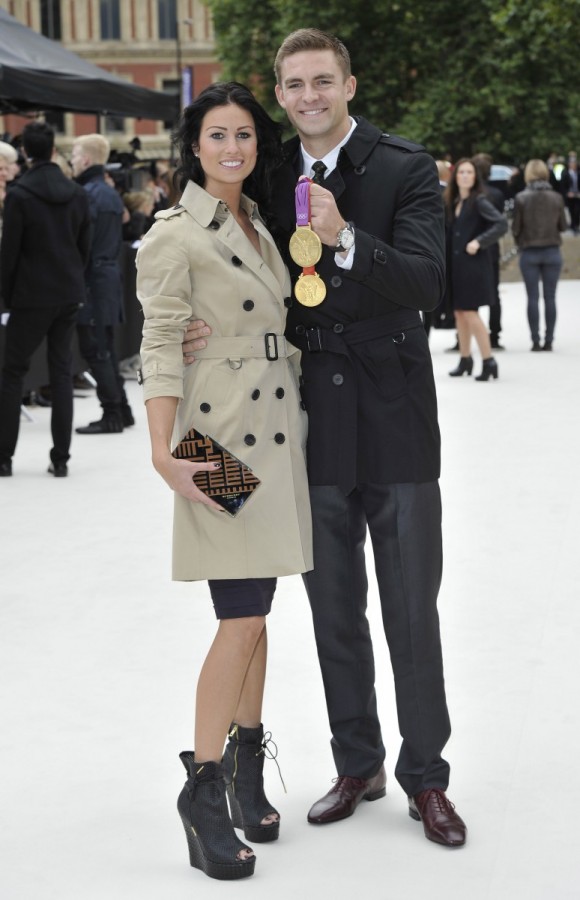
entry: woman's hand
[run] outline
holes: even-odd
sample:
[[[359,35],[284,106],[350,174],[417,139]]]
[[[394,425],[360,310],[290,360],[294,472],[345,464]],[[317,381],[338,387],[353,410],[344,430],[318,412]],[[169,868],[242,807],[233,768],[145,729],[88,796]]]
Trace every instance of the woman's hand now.
[[[476,255],[480,248],[480,244],[478,240],[474,239],[467,244],[465,250],[470,255]]]
[[[176,459],[170,454],[165,454],[159,459],[153,459],[154,467],[172,490],[191,502],[202,503],[222,513],[224,509],[200,490],[193,480],[193,475],[200,471],[214,471],[220,467],[220,463],[197,463],[187,460]]]

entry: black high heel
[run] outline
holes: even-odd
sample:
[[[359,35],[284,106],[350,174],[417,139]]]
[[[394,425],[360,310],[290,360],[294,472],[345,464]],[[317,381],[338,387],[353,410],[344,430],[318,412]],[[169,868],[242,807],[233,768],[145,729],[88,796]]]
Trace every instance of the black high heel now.
[[[214,762],[196,763],[193,752],[185,751],[179,754],[188,774],[188,778],[178,798],[177,808],[185,830],[188,846],[191,866],[199,869],[212,878],[223,880],[233,880],[251,876],[254,872],[255,856],[244,859],[236,858],[241,850],[251,850],[236,837],[228,811],[222,766]]]
[[[279,814],[271,805],[265,796],[263,778],[264,758],[270,738],[264,739],[263,725],[253,728],[244,728],[234,723],[230,732],[222,763],[224,770],[227,793],[234,827],[243,829],[246,838],[257,843],[270,842],[278,839],[280,827]],[[278,820],[268,824],[261,824],[262,819],[271,814],[278,815]]]
[[[492,356],[483,360],[483,365],[481,374],[475,378],[475,381],[488,381],[490,378],[497,379],[499,374],[497,362]]]
[[[473,367],[473,358],[470,356],[466,357],[460,357],[459,363],[457,367],[449,372],[449,376],[455,377],[462,376],[465,372],[469,377],[472,373]]]

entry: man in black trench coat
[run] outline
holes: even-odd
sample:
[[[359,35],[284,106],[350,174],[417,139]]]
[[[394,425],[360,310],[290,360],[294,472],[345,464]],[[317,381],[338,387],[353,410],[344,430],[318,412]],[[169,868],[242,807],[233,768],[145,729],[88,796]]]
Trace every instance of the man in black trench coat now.
[[[435,163],[420,145],[383,133],[362,118],[350,118],[347,106],[357,89],[346,48],[335,38],[313,29],[302,29],[286,38],[276,57],[277,97],[299,135],[286,145],[287,162],[273,191],[283,248],[296,227],[295,186],[301,174],[324,180],[310,186],[311,224],[325,246],[315,269],[326,285],[326,299],[310,308],[289,297],[286,337],[302,350],[303,397],[309,415],[308,466],[314,529],[314,570],[305,576],[323,678],[338,778],[329,792],[312,806],[307,819],[313,824],[326,824],[351,816],[362,799],[373,800],[385,796],[384,748],[376,705],[373,651],[366,614],[367,588],[364,547],[368,527],[372,542],[384,624],[394,674],[399,725],[403,741],[394,774],[408,797],[409,815],[422,822],[427,838],[453,848],[465,844],[466,828],[446,796],[450,766],[440,755],[451,733],[444,686],[437,602],[442,569],[439,430],[431,358],[419,311],[435,309],[444,290],[444,215]],[[201,330],[192,326],[189,336],[200,341]],[[289,260],[294,277],[302,271]]]

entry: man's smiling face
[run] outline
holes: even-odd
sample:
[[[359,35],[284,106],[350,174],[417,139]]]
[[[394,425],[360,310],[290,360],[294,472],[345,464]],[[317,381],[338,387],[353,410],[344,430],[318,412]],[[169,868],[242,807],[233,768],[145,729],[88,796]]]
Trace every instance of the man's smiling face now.
[[[283,60],[280,71],[280,84],[276,85],[276,97],[307,148],[310,139],[316,143],[319,154],[321,146],[327,152],[337,145],[348,132],[350,127],[348,103],[355,93],[356,81],[352,75],[345,77],[338,60],[332,50],[310,50],[294,53]]]

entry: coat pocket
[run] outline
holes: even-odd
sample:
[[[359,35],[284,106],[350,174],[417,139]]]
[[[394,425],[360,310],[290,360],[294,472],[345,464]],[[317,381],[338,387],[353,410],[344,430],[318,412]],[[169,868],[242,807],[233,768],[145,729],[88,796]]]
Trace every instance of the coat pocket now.
[[[389,336],[383,336],[365,344],[357,354],[369,380],[386,400],[393,400],[405,394],[407,390],[407,380],[399,356],[397,341],[402,338],[401,343],[404,343],[405,337],[403,332],[401,335]]]

